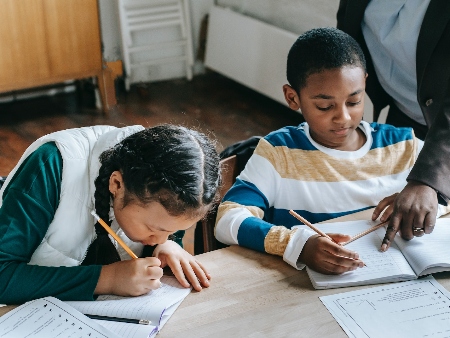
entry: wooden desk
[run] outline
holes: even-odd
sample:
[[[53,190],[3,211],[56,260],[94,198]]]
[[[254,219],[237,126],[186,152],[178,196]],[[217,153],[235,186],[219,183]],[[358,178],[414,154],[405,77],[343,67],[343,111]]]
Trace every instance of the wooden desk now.
[[[183,302],[159,334],[159,338],[174,337],[302,337],[348,337],[318,298],[321,296],[366,288],[371,286],[354,287],[324,290],[314,290],[305,270],[298,271],[283,261],[281,257],[264,254],[236,246],[225,248],[197,256],[213,276],[210,287],[200,292],[192,292]],[[450,290],[450,272],[433,275],[447,290]],[[370,219],[371,210],[345,217],[345,220]]]
[[[177,337],[261,337],[345,337],[347,336],[318,298],[322,296],[370,287],[366,286],[323,290],[314,290],[305,270],[298,271],[283,261],[281,257],[261,253],[236,246],[226,248],[214,251],[197,256],[213,276],[210,287],[200,292],[192,292],[182,303],[159,334],[158,338]],[[450,273],[445,272],[433,275],[446,289],[450,291]],[[371,211],[366,211],[336,220],[370,219]],[[0,316],[13,308],[9,306],[0,309]]]

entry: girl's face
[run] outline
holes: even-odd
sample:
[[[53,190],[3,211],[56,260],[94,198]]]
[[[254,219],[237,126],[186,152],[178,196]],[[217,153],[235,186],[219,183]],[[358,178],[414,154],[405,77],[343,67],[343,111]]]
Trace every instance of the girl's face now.
[[[359,67],[346,67],[325,70],[319,73],[315,73],[308,76],[306,83],[298,95],[293,88],[288,85],[283,86],[285,96],[290,108],[296,110],[300,109],[310,128],[310,135],[316,142],[329,148],[341,150],[352,151],[359,149],[365,142],[365,134],[357,127],[363,118],[365,85],[366,75],[363,69]]]
[[[182,215],[177,217],[169,215],[165,208],[159,202],[152,202],[144,206],[132,201],[124,207],[124,186],[122,176],[118,170],[111,174],[109,188],[114,197],[113,206],[115,217],[119,225],[126,235],[133,241],[152,246],[164,243],[167,239],[169,235],[179,230],[186,230],[201,219],[201,217],[193,219]]]

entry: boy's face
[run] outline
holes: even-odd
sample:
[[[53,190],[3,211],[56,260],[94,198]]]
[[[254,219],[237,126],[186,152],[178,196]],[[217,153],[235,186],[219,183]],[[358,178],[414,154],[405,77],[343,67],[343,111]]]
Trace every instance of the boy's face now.
[[[363,116],[366,73],[361,67],[346,67],[325,70],[319,73],[315,73],[308,76],[306,83],[298,95],[294,89],[287,84],[283,88],[286,100],[290,108],[296,110],[300,109],[310,128],[311,137],[318,143],[329,148],[350,151],[359,149],[365,143],[365,134],[357,128]]]

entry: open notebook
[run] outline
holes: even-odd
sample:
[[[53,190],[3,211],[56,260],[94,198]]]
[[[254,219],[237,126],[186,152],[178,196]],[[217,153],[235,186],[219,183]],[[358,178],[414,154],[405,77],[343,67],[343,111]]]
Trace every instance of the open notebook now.
[[[140,338],[153,337],[158,333],[187,295],[191,292],[191,288],[185,288],[181,286],[175,277],[165,276],[161,277],[162,286],[158,289],[152,291],[148,294],[136,297],[105,296],[101,296],[95,301],[71,301],[65,302],[82,313],[86,314],[135,319],[146,319],[151,321],[151,325],[145,325],[99,320],[94,320],[119,336],[125,338]]]
[[[432,234],[416,237],[410,241],[405,241],[397,234],[394,241],[388,251],[381,253],[380,248],[386,231],[383,227],[345,246],[345,247],[358,253],[367,266],[356,270],[339,275],[325,275],[307,268],[307,272],[315,289],[324,289],[392,282],[411,280],[431,273],[443,271],[450,271],[450,218],[442,218],[437,220],[435,228]],[[326,233],[341,233],[353,236],[375,225],[375,222],[363,220],[333,223],[314,224]]]

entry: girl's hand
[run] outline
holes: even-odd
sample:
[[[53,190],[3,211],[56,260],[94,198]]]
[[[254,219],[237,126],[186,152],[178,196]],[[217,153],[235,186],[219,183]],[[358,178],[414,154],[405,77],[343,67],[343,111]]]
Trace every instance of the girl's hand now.
[[[372,215],[372,219],[374,222],[383,211],[382,217],[381,215],[380,220],[382,222],[383,222],[391,217],[392,214],[394,209],[394,203],[396,196],[397,198],[398,193],[389,196],[382,199],[378,204],[374,210]]]
[[[153,256],[157,257],[161,262],[161,267],[169,266],[177,279],[183,287],[189,287],[191,284],[196,291],[201,291],[202,287],[209,287],[209,280],[211,277],[202,264],[199,262],[190,254],[182,248],[175,242],[168,239],[166,242],[157,246],[154,251]]]
[[[299,260],[310,268],[318,272],[325,274],[340,274],[348,271],[352,271],[363,267],[364,263],[359,259],[359,255],[355,252],[348,250],[324,237],[319,235],[314,235],[307,240],[300,255]],[[351,236],[339,234],[328,234],[333,240],[339,243],[350,240]]]
[[[159,288],[161,284],[159,279],[163,276],[163,271],[161,267],[161,261],[154,257],[147,257],[122,261],[103,266],[100,275],[94,294],[112,294],[122,296],[137,296],[148,293],[150,291]]]

